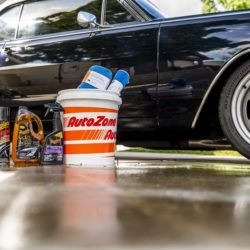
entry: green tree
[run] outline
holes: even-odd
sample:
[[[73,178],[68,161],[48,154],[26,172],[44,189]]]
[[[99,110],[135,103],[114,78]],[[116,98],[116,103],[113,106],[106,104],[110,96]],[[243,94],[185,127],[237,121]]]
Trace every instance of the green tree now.
[[[210,13],[217,12],[218,10],[219,5],[223,6],[225,9],[226,10],[237,10],[246,9],[250,8],[250,0],[202,0],[203,4],[203,12],[206,13]]]

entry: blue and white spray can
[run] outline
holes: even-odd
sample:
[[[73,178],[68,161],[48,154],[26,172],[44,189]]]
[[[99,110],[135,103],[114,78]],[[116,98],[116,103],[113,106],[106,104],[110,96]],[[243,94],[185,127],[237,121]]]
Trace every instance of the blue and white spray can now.
[[[129,82],[130,77],[128,73],[126,71],[122,70],[118,70],[113,79],[111,83],[107,89],[109,91],[116,92],[114,93],[120,94],[122,90]]]
[[[112,77],[112,72],[108,69],[104,67],[96,65],[95,65],[91,67],[90,68],[88,72],[87,72],[78,88],[87,89],[98,89],[103,90],[107,89],[107,88],[111,81]]]

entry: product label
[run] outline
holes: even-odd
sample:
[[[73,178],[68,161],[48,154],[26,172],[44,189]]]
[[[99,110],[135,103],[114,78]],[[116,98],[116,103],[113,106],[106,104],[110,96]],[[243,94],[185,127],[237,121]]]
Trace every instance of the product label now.
[[[0,121],[0,144],[8,142],[10,142],[10,135],[9,122],[7,121]]]
[[[84,143],[93,143],[91,142],[100,143],[108,143],[115,142],[117,134],[117,112],[109,113],[92,112],[86,113],[72,114],[64,114],[64,138],[66,143],[69,141],[80,141]]]
[[[123,86],[119,81],[115,80],[114,80],[108,88],[109,91],[115,92],[119,94],[120,94],[121,90],[122,92]]]
[[[63,134],[62,132],[58,132],[49,138],[48,144],[45,146],[43,154],[43,160],[47,162],[52,162],[59,163],[63,161]]]
[[[83,82],[85,82],[89,84],[98,89],[99,89],[103,90],[107,88],[108,84],[110,83],[110,79],[96,72],[92,71],[90,71],[83,80]]]
[[[104,116],[98,116],[95,118],[91,118],[87,117],[81,118],[80,119],[74,116],[67,121],[66,127],[101,127],[116,126],[117,122],[117,119],[111,119]]]
[[[28,123],[26,124],[21,124],[19,127],[18,134],[17,153],[17,158],[22,159],[38,159],[39,157],[39,155],[40,141],[35,138],[33,138],[32,134],[31,136],[30,127]]]
[[[0,162],[8,162],[9,160],[9,154],[10,140],[10,136],[9,121],[0,121]]]

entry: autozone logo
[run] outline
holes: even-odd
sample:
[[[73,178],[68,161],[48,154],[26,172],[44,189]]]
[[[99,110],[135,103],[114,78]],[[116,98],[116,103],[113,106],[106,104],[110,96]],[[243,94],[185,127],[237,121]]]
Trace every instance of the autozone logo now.
[[[86,117],[82,118],[72,117],[69,119],[67,118],[65,122],[66,126],[66,127],[70,128],[75,127],[115,127],[117,123],[117,119],[113,118],[108,118],[104,116],[97,116],[97,118],[90,118]]]
[[[104,140],[112,140],[116,139],[116,137],[117,133],[112,131],[113,130],[109,130],[108,132],[107,130],[106,136],[105,134]]]

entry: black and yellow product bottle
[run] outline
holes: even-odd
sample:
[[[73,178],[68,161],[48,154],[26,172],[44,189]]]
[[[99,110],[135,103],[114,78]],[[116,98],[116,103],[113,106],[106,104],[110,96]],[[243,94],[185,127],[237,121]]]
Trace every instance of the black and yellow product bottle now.
[[[60,113],[60,112],[64,111],[61,105],[57,103],[53,103],[49,104],[46,104],[45,107],[47,107],[47,111],[46,115],[49,112],[54,112],[53,119],[53,132],[49,134],[46,136],[44,145],[42,149],[41,156],[41,164],[46,165],[59,165],[63,164],[63,156],[64,152],[63,147],[63,130]]]
[[[24,165],[29,164],[39,164],[41,146],[44,140],[44,135],[42,122],[37,115],[31,112],[26,107],[20,106],[18,112],[15,122],[13,135],[12,146],[12,159],[15,165],[18,164]],[[34,131],[33,126],[35,125],[37,131]]]
[[[0,164],[1,166],[5,166],[9,165],[9,158],[10,140],[10,129],[9,125],[10,125],[9,121],[10,117],[10,111],[8,107],[0,107]]]

